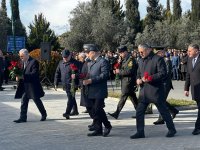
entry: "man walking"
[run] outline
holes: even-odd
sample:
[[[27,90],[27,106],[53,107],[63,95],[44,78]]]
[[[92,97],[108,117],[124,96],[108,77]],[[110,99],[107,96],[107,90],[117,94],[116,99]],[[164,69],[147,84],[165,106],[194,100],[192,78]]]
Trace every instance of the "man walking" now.
[[[163,80],[166,76],[166,65],[163,58],[158,56],[153,53],[151,48],[146,44],[142,44],[138,46],[138,48],[139,52],[142,58],[142,59],[139,60],[137,76],[137,84],[140,85],[139,102],[136,112],[136,119],[137,133],[131,136],[130,138],[132,139],[143,138],[145,137],[144,128],[144,119],[145,111],[149,103],[154,103],[165,121],[168,129],[169,130],[166,136],[167,137],[172,137],[176,134],[176,130],[173,121],[169,112],[166,106],[166,102],[164,89]]]
[[[66,91],[68,99],[67,105],[65,113],[63,113],[63,117],[67,118],[65,119],[70,119],[70,115],[78,115],[78,109],[75,97],[75,93],[77,89],[78,85],[79,78],[74,78],[73,80],[75,81],[73,86],[75,86],[76,87],[72,87],[72,75],[73,73],[74,75],[78,74],[79,70],[79,65],[80,63],[76,60],[72,58],[72,53],[68,50],[66,49],[62,51],[62,56],[63,60],[60,61],[57,67],[55,74],[54,80],[54,84],[57,88],[58,82],[61,78],[62,84],[63,86]],[[75,67],[73,71],[72,65]],[[73,88],[75,89],[72,89]]]
[[[47,116],[47,114],[43,104],[40,98],[44,96],[45,93],[44,92],[40,83],[39,74],[39,64],[36,60],[29,56],[28,50],[24,49],[21,49],[19,52],[20,59],[22,60],[24,68],[22,77],[16,77],[16,80],[19,81],[19,85],[17,90],[16,93],[15,98],[22,98],[21,103],[21,110],[20,117],[18,120],[14,120],[14,122],[18,123],[22,123],[27,121],[27,111],[28,107],[29,99],[33,99],[42,116],[40,121],[45,121]]]
[[[188,57],[189,57],[187,65],[187,71],[185,85],[185,89],[184,87],[185,92],[185,96],[189,96],[189,87],[191,87],[191,91],[192,99],[196,101],[198,108],[198,114],[197,119],[195,125],[195,127],[192,133],[193,135],[197,135],[200,134],[200,58],[199,54],[200,54],[199,50],[199,46],[196,44],[190,44],[188,48]]]
[[[136,89],[136,80],[137,68],[137,64],[134,58],[128,53],[127,48],[126,46],[121,46],[117,48],[120,55],[122,58],[122,63],[120,64],[120,68],[115,69],[114,72],[115,76],[117,73],[121,79],[121,95],[120,100],[118,103],[116,111],[113,113],[108,113],[108,114],[116,119],[117,119],[122,109],[123,108],[128,97],[130,97],[130,99],[133,104],[135,109],[137,108],[138,102],[135,91]]]
[[[92,104],[90,108],[87,108],[88,112],[93,116],[92,119],[95,120],[94,128],[94,132],[88,134],[88,136],[99,136],[103,135],[104,136],[108,136],[112,127],[110,123],[107,118],[106,114],[103,108],[105,107],[104,99],[108,96],[107,81],[109,77],[109,66],[108,61],[101,57],[100,54],[99,50],[96,45],[90,45],[87,50],[88,56],[91,61],[88,64],[88,66],[87,79],[83,80],[83,85],[87,85],[88,94],[87,97],[88,101]],[[105,127],[104,132],[102,130],[102,123],[103,123]]]

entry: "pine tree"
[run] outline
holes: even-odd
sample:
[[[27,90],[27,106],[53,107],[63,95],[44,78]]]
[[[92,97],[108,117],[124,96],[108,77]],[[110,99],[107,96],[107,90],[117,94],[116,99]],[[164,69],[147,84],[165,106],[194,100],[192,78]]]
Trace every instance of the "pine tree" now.
[[[181,1],[179,0],[173,0],[173,21],[175,21],[181,18],[182,14]]]
[[[15,35],[18,36],[25,36],[26,38],[26,32],[25,28],[20,19],[19,10],[19,5],[18,0],[11,0],[12,15],[14,16],[12,16],[14,27],[15,27],[14,31],[15,29]]]
[[[115,17],[120,21],[122,21],[124,19],[125,15],[124,11],[122,9],[123,5],[122,7],[120,0],[114,0],[114,5],[112,9],[112,11]]]
[[[126,3],[126,18],[127,28],[126,35],[127,37],[123,39],[127,39],[126,43],[129,43],[134,45],[135,38],[137,33],[139,32],[141,27],[140,26],[140,14],[138,9],[139,5],[139,4],[138,0],[127,0]],[[123,44],[125,44],[124,42]]]
[[[191,19],[196,22],[197,21],[199,21],[200,19],[200,9],[199,11],[200,5],[200,1],[198,0],[192,0],[192,6]]]
[[[162,20],[161,5],[159,5],[159,0],[148,0],[149,7],[148,5],[147,8],[147,15],[145,21],[145,25],[150,25],[150,26],[155,24],[156,21],[160,21]]]
[[[29,49],[32,50],[40,47],[41,42],[50,42],[53,50],[57,50],[60,46],[58,42],[58,38],[55,35],[54,31],[53,31],[49,28],[50,26],[50,24],[43,15],[41,12],[38,16],[36,15],[35,14],[34,22],[28,26],[30,30],[30,34],[28,38]]]
[[[167,0],[167,4],[166,7],[167,5],[166,9],[163,10],[163,20],[169,20],[171,23],[172,17],[170,4],[170,0]]]
[[[1,4],[0,13],[0,49],[4,51],[6,51],[7,43],[7,17],[6,4],[5,0],[2,0]]]

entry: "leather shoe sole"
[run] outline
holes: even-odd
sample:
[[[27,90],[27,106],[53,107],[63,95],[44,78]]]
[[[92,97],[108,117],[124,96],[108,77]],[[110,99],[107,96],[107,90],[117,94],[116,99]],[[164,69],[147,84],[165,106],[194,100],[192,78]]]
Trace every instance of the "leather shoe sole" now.
[[[193,129],[195,130],[191,133],[194,135],[196,135],[200,134],[200,129]]]
[[[89,133],[88,132],[87,136],[102,136],[104,134],[101,132],[93,131],[95,132]]]
[[[130,135],[130,139],[134,139],[145,138],[145,136],[146,135],[137,133],[135,134],[131,136]]]
[[[103,129],[105,130],[104,131],[103,135],[104,137],[108,136],[112,128],[112,126],[108,128]]]
[[[158,125],[165,124],[164,120],[159,120],[155,122],[153,122],[154,125]]]
[[[19,120],[15,120],[12,122],[19,123],[23,123],[28,122],[26,120],[18,119]]]
[[[176,130],[172,130],[168,131],[168,132],[166,136],[167,137],[174,137],[176,133]]]
[[[108,113],[110,116],[116,119],[118,119],[118,116],[116,114],[112,113]]]

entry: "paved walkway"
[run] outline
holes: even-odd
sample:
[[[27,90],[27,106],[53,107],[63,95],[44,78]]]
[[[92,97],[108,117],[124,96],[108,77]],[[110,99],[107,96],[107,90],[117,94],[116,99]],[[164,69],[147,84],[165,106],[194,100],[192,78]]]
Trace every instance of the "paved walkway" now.
[[[135,119],[130,118],[135,112],[131,103],[127,102],[118,120],[109,117],[113,127],[109,137],[87,137],[87,125],[91,123],[91,120],[87,114],[80,113],[80,115],[72,117],[70,120],[65,120],[62,116],[66,106],[66,95],[64,91],[45,90],[46,95],[42,99],[46,108],[48,115],[47,121],[43,122],[40,122],[40,115],[36,107],[32,101],[30,101],[28,113],[28,123],[17,124],[12,122],[13,120],[18,119],[20,110],[20,100],[13,99],[15,90],[11,89],[12,85],[7,85],[5,91],[0,92],[0,150],[200,150],[200,141],[199,143],[200,136],[193,136],[191,133],[194,127],[194,123],[196,119],[197,110],[193,110],[181,111],[174,121],[178,132],[174,138],[166,138],[164,134],[168,133],[165,125],[154,126],[153,122],[157,119],[158,115],[156,108],[153,115],[146,115],[146,126],[145,128],[146,138],[142,139],[132,140],[128,137],[136,132],[136,123]],[[113,112],[116,108],[117,104],[117,100],[109,97],[106,101],[106,112]],[[82,107],[79,107],[79,113],[86,109]],[[80,95],[77,93],[77,100],[79,105]]]

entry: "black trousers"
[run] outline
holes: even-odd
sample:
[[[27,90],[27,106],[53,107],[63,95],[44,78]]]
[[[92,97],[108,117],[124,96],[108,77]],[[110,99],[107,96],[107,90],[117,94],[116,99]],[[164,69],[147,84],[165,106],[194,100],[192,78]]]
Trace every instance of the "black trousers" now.
[[[92,102],[92,107],[87,107],[87,109],[89,112],[91,118],[92,118],[95,125],[95,129],[98,131],[102,131],[102,122],[106,128],[110,128],[111,126],[110,122],[109,122],[105,112],[104,109],[105,104],[104,103],[104,99],[87,99]]]
[[[21,100],[21,109],[20,118],[24,120],[28,119],[27,118],[27,114],[29,99],[26,94],[27,93],[24,93]],[[46,116],[47,114],[43,104],[40,98],[37,98],[33,99],[33,100],[36,105],[42,116]]]
[[[67,103],[66,112],[64,113],[69,114],[70,114],[72,110],[72,108],[75,113],[77,111],[78,113],[78,109],[76,101],[75,96],[74,97],[70,91],[66,91],[68,99]]]
[[[198,110],[198,114],[197,119],[195,125],[196,130],[197,129],[200,129],[200,101],[197,101]]]
[[[160,102],[154,103],[159,111],[161,115],[163,118],[163,119],[166,123],[168,129],[171,130],[175,130],[175,127],[171,116],[166,106],[166,102],[164,101],[162,102]],[[138,105],[136,112],[136,116],[137,130],[140,133],[144,133],[144,120],[145,112],[149,103],[142,102],[141,101]]]
[[[133,104],[135,109],[136,109],[138,104],[138,100],[136,96],[136,93],[134,92],[130,92],[132,93],[122,93],[122,94],[118,103],[116,113],[119,114],[123,108],[125,104],[127,99],[128,99],[129,96],[130,98],[130,99]]]

